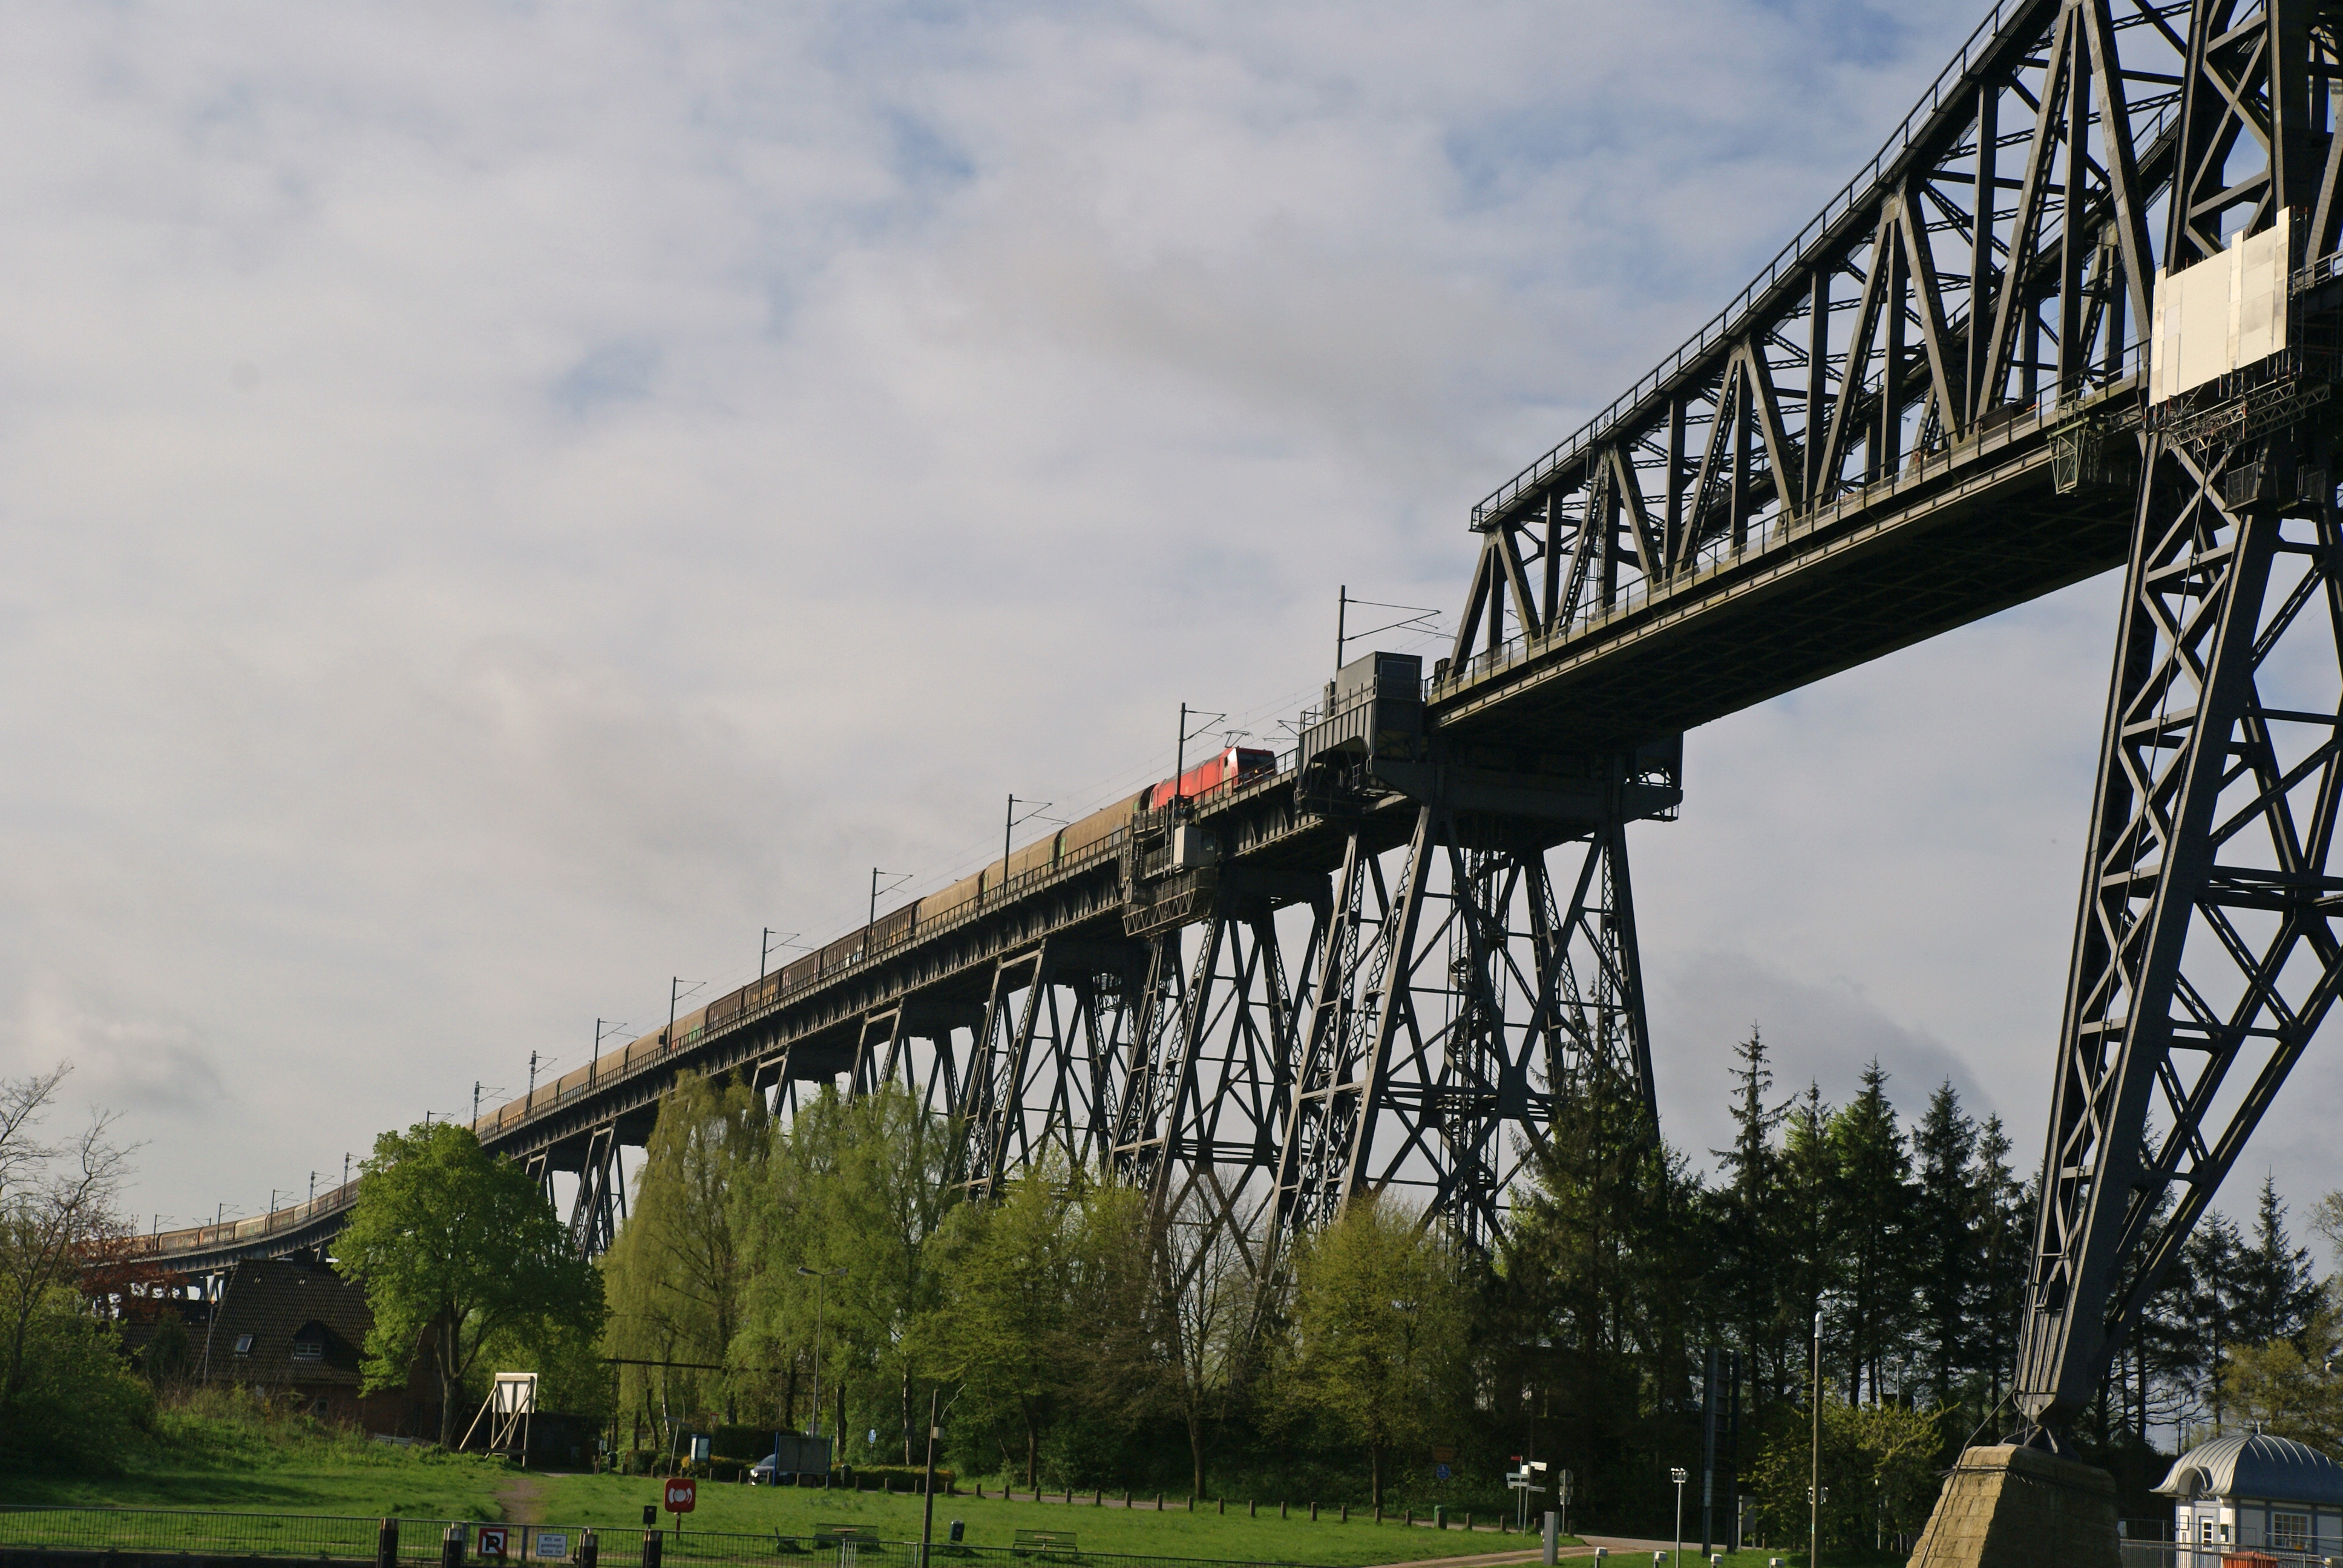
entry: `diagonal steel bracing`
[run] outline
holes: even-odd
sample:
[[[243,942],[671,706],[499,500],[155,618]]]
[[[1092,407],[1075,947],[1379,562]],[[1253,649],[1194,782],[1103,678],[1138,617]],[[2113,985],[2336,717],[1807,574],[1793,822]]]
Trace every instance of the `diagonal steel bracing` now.
[[[2290,351],[2151,410],[2057,1064],[2016,1392],[2035,1439],[2052,1444],[2088,1399],[2343,984],[2343,948],[2332,925],[2343,881],[2328,872],[2343,774],[2343,541],[2334,505],[2332,424],[2322,417],[2338,299],[2295,266],[2334,250],[2335,181],[2343,158],[2329,97],[2337,20],[2318,7],[2284,1],[2264,5],[2199,3],[2189,20],[2176,188],[2169,200],[2166,265],[2176,271],[2219,256],[2231,236],[2263,234],[2295,212]]]

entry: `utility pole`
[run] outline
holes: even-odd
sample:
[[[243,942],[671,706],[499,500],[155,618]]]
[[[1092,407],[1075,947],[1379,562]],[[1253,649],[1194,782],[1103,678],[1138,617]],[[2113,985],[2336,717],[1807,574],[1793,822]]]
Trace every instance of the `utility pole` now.
[[[1343,662],[1346,638],[1347,586],[1342,584],[1338,592],[1338,631],[1336,669],[1340,669]]]
[[[307,1204],[314,1209],[316,1181],[318,1174],[313,1170],[309,1174],[309,1184]]]
[[[482,1085],[480,1081],[476,1081],[472,1095],[472,1121],[475,1125],[478,1119]]]
[[[1007,812],[1004,819],[1003,861],[1003,872],[1000,892],[1004,899],[1008,877],[1008,866],[1014,824],[1014,809],[1018,799],[1011,792],[1008,797]]]
[[[538,1060],[538,1052],[533,1050],[529,1060],[529,1072],[526,1103],[533,1108],[534,1078],[537,1074]]]
[[[351,1154],[346,1151],[343,1185],[346,1189],[348,1184],[350,1169],[352,1159]]]

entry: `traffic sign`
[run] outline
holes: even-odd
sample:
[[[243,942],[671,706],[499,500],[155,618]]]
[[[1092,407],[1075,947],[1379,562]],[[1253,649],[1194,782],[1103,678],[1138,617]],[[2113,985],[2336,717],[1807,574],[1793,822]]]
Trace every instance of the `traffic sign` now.
[[[503,1526],[481,1526],[478,1532],[477,1551],[478,1557],[484,1561],[503,1561],[508,1555],[508,1532]]]
[[[667,1480],[664,1490],[664,1506],[668,1512],[679,1514],[693,1511],[696,1506],[696,1480],[689,1477],[671,1477]]]

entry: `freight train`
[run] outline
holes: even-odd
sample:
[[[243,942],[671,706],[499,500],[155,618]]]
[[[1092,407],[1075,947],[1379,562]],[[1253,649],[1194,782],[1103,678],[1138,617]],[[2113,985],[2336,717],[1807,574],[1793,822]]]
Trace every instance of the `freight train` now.
[[[602,1070],[619,1069],[662,1047],[684,1046],[822,975],[842,970],[921,931],[971,912],[1029,876],[1060,870],[1120,851],[1135,819],[1182,800],[1194,800],[1265,779],[1275,770],[1275,755],[1270,750],[1232,746],[1172,779],[1164,779],[1017,850],[970,876],[884,915],[864,927],[725,997],[603,1059]],[[570,1075],[585,1085],[598,1074],[591,1066]],[[568,1078],[555,1093],[567,1092]]]

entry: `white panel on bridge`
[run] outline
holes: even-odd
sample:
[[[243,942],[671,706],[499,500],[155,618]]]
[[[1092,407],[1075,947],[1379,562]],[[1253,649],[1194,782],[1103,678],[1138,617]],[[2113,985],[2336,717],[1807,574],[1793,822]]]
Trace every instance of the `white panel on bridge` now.
[[[2273,227],[2247,239],[2233,236],[2221,257],[2208,257],[2176,275],[2158,270],[2153,304],[2150,401],[2159,403],[2287,349],[2291,214],[2282,208]]]

